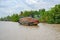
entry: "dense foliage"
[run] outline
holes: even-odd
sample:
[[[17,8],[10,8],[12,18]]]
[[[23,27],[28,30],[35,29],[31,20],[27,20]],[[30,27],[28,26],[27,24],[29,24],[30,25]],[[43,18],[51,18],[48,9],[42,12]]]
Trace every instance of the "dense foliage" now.
[[[13,14],[13,15],[2,18],[0,18],[1,21],[10,21],[17,22],[19,19],[19,15],[17,14]]]
[[[12,21],[16,22],[20,19],[18,18],[25,17],[32,17],[37,19],[41,22],[54,23],[60,23],[60,4],[56,5],[54,5],[56,6],[47,11],[44,9],[40,9],[37,11],[31,11],[33,10],[29,11],[25,11],[23,12],[21,11],[22,12],[18,15],[19,14],[13,14],[13,15],[2,18],[0,18],[1,21]]]

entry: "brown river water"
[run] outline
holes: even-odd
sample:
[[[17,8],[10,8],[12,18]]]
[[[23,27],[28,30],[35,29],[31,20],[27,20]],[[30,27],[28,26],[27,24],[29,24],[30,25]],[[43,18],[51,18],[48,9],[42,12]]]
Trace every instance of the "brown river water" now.
[[[18,24],[20,23],[14,22],[4,22],[0,21],[0,40],[60,40],[60,24],[51,24],[43,23],[39,23],[38,26],[25,26]]]

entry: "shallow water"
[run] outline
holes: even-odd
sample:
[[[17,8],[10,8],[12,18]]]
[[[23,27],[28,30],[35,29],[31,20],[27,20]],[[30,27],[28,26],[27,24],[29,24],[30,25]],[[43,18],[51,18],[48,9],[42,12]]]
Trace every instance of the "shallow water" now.
[[[38,26],[23,26],[16,22],[4,22],[0,21],[0,40],[60,40],[60,24],[49,24],[43,23],[39,23]]]

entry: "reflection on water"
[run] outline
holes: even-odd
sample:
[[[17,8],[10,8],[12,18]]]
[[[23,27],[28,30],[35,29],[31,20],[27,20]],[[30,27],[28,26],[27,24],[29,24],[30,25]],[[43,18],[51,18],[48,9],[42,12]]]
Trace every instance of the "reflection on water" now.
[[[60,24],[50,24],[42,23],[38,24],[39,26],[40,27],[36,26],[24,26],[17,24],[19,23],[13,22],[1,22],[0,20],[0,40],[60,40]]]

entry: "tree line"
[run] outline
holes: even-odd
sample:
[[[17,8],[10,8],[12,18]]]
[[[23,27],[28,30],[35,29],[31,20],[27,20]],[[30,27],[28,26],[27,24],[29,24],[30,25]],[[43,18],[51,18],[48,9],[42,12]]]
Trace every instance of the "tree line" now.
[[[0,18],[0,21],[11,21],[18,22],[20,18],[25,17],[30,17],[38,19],[40,22],[53,23],[60,23],[60,4],[56,5],[47,11],[44,9],[40,9],[37,11],[38,10],[34,11],[33,10],[29,11],[21,11],[20,14],[14,14],[10,16],[5,16],[7,17]]]

